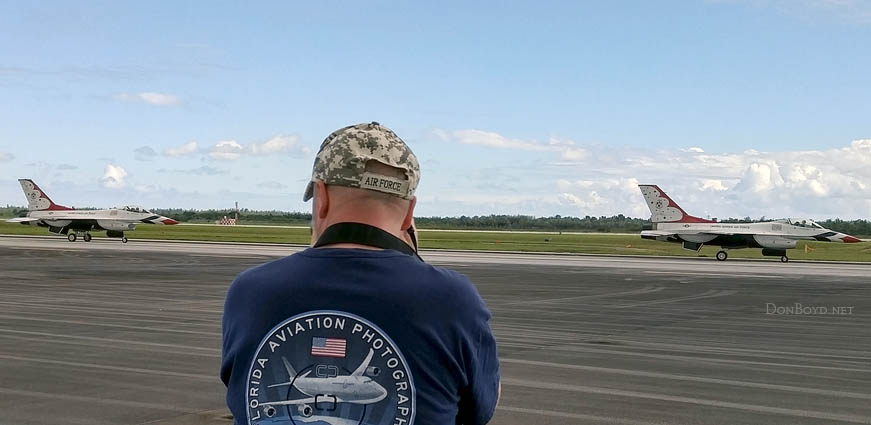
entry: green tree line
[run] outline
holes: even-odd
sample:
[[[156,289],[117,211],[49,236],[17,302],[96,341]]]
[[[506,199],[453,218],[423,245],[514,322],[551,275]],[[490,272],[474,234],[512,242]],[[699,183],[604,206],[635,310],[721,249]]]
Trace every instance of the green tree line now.
[[[416,217],[417,227],[424,229],[488,230],[512,230],[620,233],[634,233],[639,232],[643,224],[648,223],[647,219],[627,217],[621,214],[616,216],[582,217],[566,216],[538,217],[522,215],[497,215],[446,217]],[[239,213],[239,224],[288,225],[310,225],[311,213],[276,211],[260,211],[241,209]],[[225,217],[233,218],[236,212],[231,209],[217,210],[165,209],[155,209],[151,212],[173,218],[181,222],[196,223],[213,223]],[[862,237],[871,236],[871,220],[852,220],[830,219],[817,222],[828,229]],[[24,216],[28,209],[19,207],[0,207],[0,217]],[[746,217],[721,220],[721,222],[750,222],[769,221],[764,217],[754,219]]]
[[[239,224],[289,225],[308,225],[311,220],[311,214],[309,213],[276,211],[258,211],[246,209],[239,209]],[[236,212],[232,209],[225,209],[217,210],[213,209],[205,210],[175,209],[153,209],[152,212],[165,216],[170,217],[181,222],[200,223],[213,223],[225,217],[234,218]]]

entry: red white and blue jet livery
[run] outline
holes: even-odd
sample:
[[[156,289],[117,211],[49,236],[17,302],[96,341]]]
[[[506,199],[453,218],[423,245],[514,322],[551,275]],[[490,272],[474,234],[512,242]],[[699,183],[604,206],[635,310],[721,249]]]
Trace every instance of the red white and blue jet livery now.
[[[847,243],[861,242],[859,238],[827,229],[810,219],[783,219],[766,222],[748,223],[722,223],[689,215],[663,191],[657,185],[638,185],[651,212],[651,224],[643,226],[641,238],[668,242],[681,243],[684,249],[699,251],[703,245],[712,245],[721,247],[715,258],[724,262],[728,257],[727,250],[743,248],[761,248],[763,256],[780,256],[783,263],[789,261],[786,250],[794,248],[799,240]]]
[[[66,235],[70,242],[75,242],[78,236],[82,236],[84,241],[90,242],[92,238],[90,231],[106,231],[108,237],[121,238],[122,242],[127,243],[125,232],[134,230],[136,225],[142,223],[165,225],[173,225],[179,223],[173,219],[155,214],[143,208],[135,206],[128,206],[103,210],[79,210],[56,204],[30,179],[18,179],[23,191],[28,201],[29,212],[26,217],[14,218],[6,221],[16,223],[46,227],[51,233]]]

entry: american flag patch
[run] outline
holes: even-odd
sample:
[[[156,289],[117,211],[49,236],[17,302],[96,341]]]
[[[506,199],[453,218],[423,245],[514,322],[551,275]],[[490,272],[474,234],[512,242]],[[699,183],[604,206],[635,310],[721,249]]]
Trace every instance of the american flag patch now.
[[[332,338],[313,337],[312,342],[311,355],[318,356],[344,358],[346,355],[346,339]]]

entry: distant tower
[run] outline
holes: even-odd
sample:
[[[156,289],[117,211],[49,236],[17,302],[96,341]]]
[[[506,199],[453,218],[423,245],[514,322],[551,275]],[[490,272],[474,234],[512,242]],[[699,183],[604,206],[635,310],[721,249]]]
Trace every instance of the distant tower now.
[[[238,224],[239,216],[239,212],[238,201],[236,201],[235,204],[235,220]]]

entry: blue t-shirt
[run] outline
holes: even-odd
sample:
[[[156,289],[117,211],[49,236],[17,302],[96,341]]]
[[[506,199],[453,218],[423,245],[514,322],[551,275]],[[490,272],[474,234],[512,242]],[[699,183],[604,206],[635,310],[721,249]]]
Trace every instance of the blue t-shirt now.
[[[494,412],[498,394],[499,370],[495,341],[488,324],[490,314],[476,289],[466,276],[422,262],[416,258],[393,250],[376,250],[324,248],[307,250],[248,270],[236,277],[227,294],[223,320],[223,354],[220,377],[227,387],[227,403],[238,424],[374,425],[433,424],[486,424]]]

